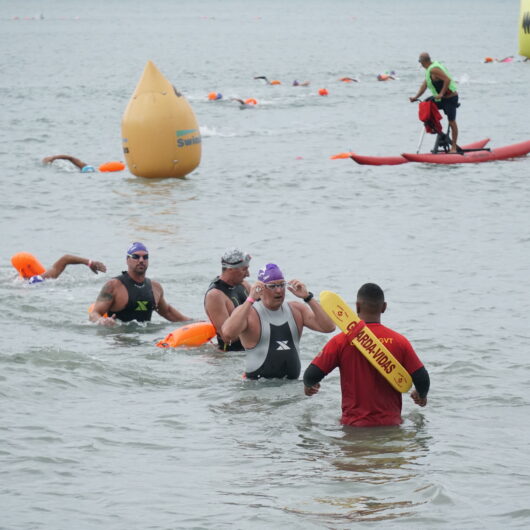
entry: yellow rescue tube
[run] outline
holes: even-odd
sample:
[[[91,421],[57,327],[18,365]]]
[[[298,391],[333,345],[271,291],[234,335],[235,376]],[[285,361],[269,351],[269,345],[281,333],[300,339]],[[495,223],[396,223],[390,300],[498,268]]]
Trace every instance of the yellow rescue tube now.
[[[530,58],[530,0],[521,0],[520,14],[519,23],[519,54],[528,58]]]
[[[184,177],[199,165],[201,157],[201,136],[196,118],[188,102],[160,72],[152,62],[148,61],[141,78],[127,106],[122,119],[122,140],[126,163],[130,172],[137,176],[151,178]]]
[[[216,334],[214,326],[209,322],[198,322],[189,324],[177,329],[170,333],[161,341],[157,342],[156,346],[166,348],[170,347],[189,346],[187,347],[199,346],[211,340]]]
[[[22,278],[27,279],[37,275],[41,275],[45,273],[45,269],[36,257],[31,254],[27,252],[19,252],[11,257],[11,262],[13,266],[19,273]]]

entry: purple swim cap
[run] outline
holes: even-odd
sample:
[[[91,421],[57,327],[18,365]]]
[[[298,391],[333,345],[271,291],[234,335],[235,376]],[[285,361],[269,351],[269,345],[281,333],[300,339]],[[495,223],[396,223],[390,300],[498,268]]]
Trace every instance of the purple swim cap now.
[[[147,253],[148,253],[148,251],[146,247],[140,242],[135,242],[134,241],[127,251],[127,255],[129,256],[134,253],[138,251],[143,251]]]
[[[278,280],[283,280],[284,278],[283,273],[277,265],[272,263],[269,263],[259,270],[258,275],[258,280],[264,283],[267,283]]]

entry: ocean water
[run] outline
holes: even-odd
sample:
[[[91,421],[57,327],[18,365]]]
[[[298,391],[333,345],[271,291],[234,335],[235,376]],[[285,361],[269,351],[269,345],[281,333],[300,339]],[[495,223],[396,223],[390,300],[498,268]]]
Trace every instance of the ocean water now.
[[[487,137],[495,147],[529,139],[530,62],[484,64],[484,58],[516,55],[519,2],[505,0],[425,1],[196,1],[19,2],[0,0],[0,98],[1,227],[0,290],[3,306],[0,357],[0,528],[4,530],[92,528],[130,529],[291,528],[528,528],[530,517],[528,312],[530,159],[445,167],[408,164],[391,167],[370,167],[328,157],[351,149],[361,154],[392,155],[416,150],[421,129],[416,106],[408,102],[424,78],[416,58],[422,50],[445,62],[459,83],[461,106],[457,116],[462,144]],[[236,245],[252,253],[251,281],[264,262],[278,262],[289,279],[300,278],[313,291],[334,290],[353,303],[358,286],[370,280],[384,287],[389,306],[382,322],[408,336],[431,374],[429,405],[421,410],[405,395],[402,427],[353,430],[341,427],[338,372],[327,376],[317,397],[305,398],[301,381],[243,382],[244,354],[220,355],[212,344],[194,349],[161,350],[154,343],[177,326],[155,315],[151,323],[102,330],[87,322],[87,309],[105,282],[125,267],[125,249],[134,240],[144,241],[151,252],[149,275],[162,283],[167,301],[186,314],[204,320],[203,293],[219,269],[223,250]],[[192,104],[204,138],[201,166],[185,179],[145,180],[125,172],[82,174],[66,162],[42,166],[42,157],[65,152],[94,165],[121,158],[120,119],[148,59],[152,61]],[[31,287],[17,280],[9,256],[23,250],[34,253],[47,267],[66,252],[104,261],[109,272],[95,276],[82,266],[68,268],[58,280]],[[305,331],[301,341],[303,370],[330,336]],[[257,108],[241,110],[231,98],[257,98]],[[394,69],[398,80],[380,83],[376,75]],[[275,87],[253,78],[262,75],[283,81]],[[219,102],[206,99],[212,90],[224,94]],[[308,87],[292,87],[292,80],[311,81]],[[340,83],[343,76],[357,77],[359,83]],[[433,143],[432,137],[422,140],[425,152]]]

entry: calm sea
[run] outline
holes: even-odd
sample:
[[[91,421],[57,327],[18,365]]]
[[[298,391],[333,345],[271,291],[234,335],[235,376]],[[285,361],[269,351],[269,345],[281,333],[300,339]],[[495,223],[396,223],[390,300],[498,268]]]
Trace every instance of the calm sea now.
[[[530,63],[483,63],[484,58],[516,55],[519,2],[505,0],[301,1],[31,1],[0,0],[0,182],[0,295],[2,302],[0,360],[0,529],[34,529],[391,528],[527,528],[530,524],[530,365],[528,361],[530,159],[447,167],[416,165],[369,167],[328,157],[347,150],[382,156],[416,150],[421,129],[416,106],[407,102],[423,80],[417,57],[422,50],[445,62],[458,81],[462,106],[458,115],[462,144],[490,136],[493,147],[530,139]],[[252,254],[251,279],[265,262],[278,262],[288,277],[302,279],[314,293],[330,288],[353,304],[357,287],[370,280],[385,288],[389,307],[383,322],[408,336],[430,372],[432,384],[428,407],[420,410],[405,395],[401,428],[349,429],[341,428],[338,372],[326,378],[317,397],[305,398],[301,381],[243,382],[244,355],[220,355],[211,344],[194,350],[160,350],[154,343],[177,326],[156,316],[150,324],[101,329],[87,323],[87,309],[105,281],[125,268],[125,249],[134,240],[144,241],[151,253],[149,275],[162,283],[168,301],[185,313],[204,320],[203,292],[219,270],[223,250],[236,245]],[[183,180],[143,180],[127,172],[82,174],[67,164],[41,165],[42,157],[66,152],[94,165],[121,158],[120,118],[149,59],[191,102],[203,135],[203,158],[199,168]],[[9,256],[22,250],[34,253],[47,267],[66,252],[104,261],[110,272],[95,277],[84,267],[71,267],[58,279],[32,288],[17,280]],[[303,370],[330,336],[307,331],[301,340]],[[258,99],[255,109],[242,110],[230,97]],[[377,73],[395,70],[396,81],[377,82]],[[283,82],[275,87],[253,78],[260,75]],[[224,94],[219,102],[206,99],[212,90]],[[292,80],[311,81],[308,87],[292,87]],[[340,83],[343,76],[359,78],[359,83]],[[434,142],[425,137],[424,151]]]

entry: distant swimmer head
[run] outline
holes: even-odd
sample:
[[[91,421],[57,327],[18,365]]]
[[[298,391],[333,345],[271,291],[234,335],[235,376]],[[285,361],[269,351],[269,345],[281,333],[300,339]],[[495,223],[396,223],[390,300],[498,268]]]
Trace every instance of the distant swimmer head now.
[[[44,278],[40,275],[35,275],[28,279],[29,284],[35,284],[40,283],[44,281]]]
[[[257,105],[257,100],[253,98],[249,98],[245,100],[244,103],[248,105]]]
[[[272,263],[269,263],[259,270],[258,275],[258,280],[264,283],[272,282],[278,280],[283,280],[284,278],[283,274],[281,270],[277,265]]]
[[[318,90],[318,94],[321,96],[327,96],[329,93],[327,89],[326,88],[322,88]]]
[[[491,57],[487,57],[484,59],[484,63],[491,63],[495,60]]]
[[[300,84],[298,80],[294,80],[292,84],[294,86],[299,86],[299,84]]]
[[[281,81],[277,80],[273,80],[269,82],[271,83],[269,84],[274,85],[281,85]]]
[[[222,94],[218,92],[212,92],[208,94],[208,99],[211,100],[218,100],[223,98]]]
[[[90,165],[85,165],[81,170],[82,173],[96,172],[96,168],[95,167]]]
[[[129,257],[139,251],[142,251],[148,253],[148,250],[144,244],[140,242],[133,242],[127,251],[127,256]]]
[[[237,268],[248,267],[251,258],[250,254],[246,253],[241,250],[237,248],[231,248],[226,251],[223,255],[221,259],[221,263],[223,268]]]

